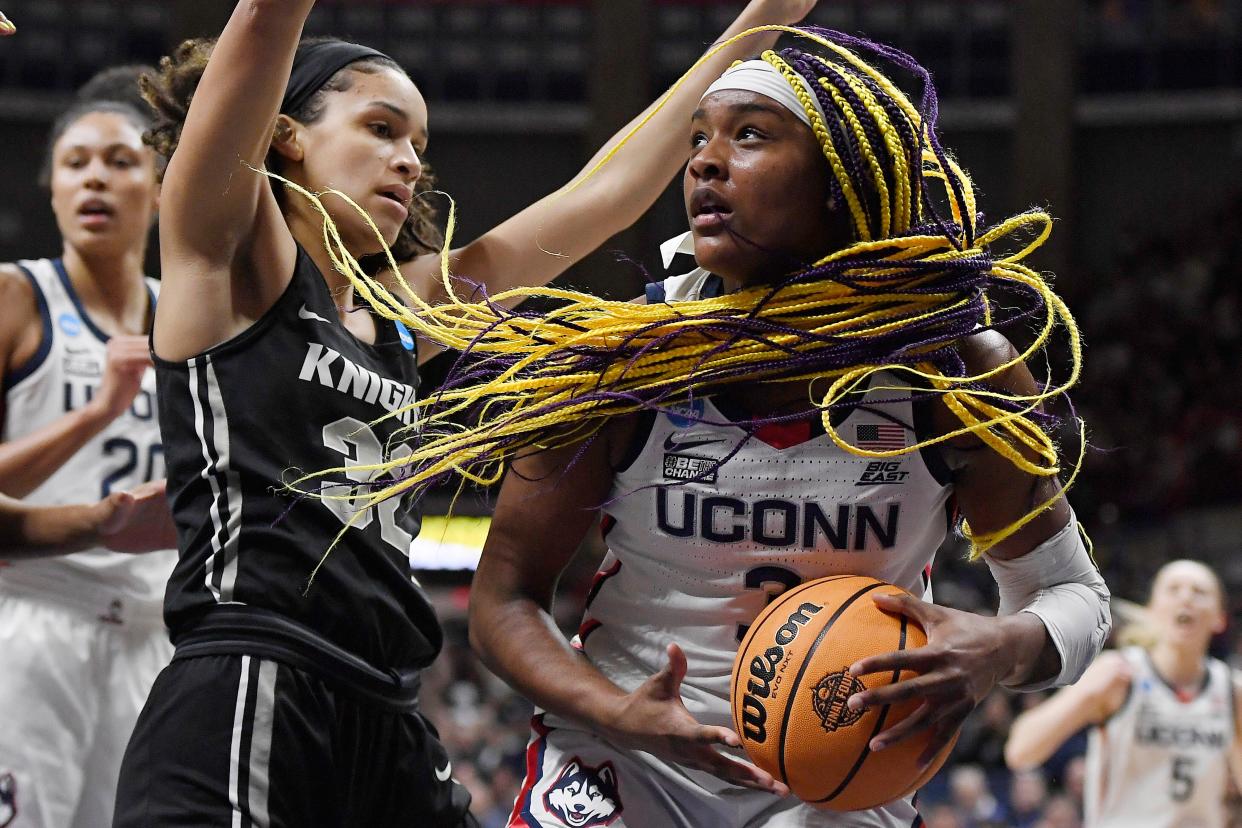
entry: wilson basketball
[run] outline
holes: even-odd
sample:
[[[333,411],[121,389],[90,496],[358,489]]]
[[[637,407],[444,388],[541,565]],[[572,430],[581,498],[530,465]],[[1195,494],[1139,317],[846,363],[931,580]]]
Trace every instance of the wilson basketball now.
[[[787,784],[794,795],[819,808],[838,811],[869,809],[913,792],[933,775],[948,755],[952,742],[927,766],[917,762],[932,734],[918,733],[874,755],[867,746],[872,738],[914,712],[921,705],[921,699],[855,712],[845,705],[851,694],[897,681],[897,671],[851,677],[846,668],[865,656],[922,646],[927,642],[924,631],[914,620],[880,611],[871,598],[877,593],[905,594],[899,587],[863,576],[835,576],[805,583],[779,596],[754,620],[739,649],[731,675],[733,723],[752,762]],[[914,673],[905,670],[900,678],[912,678]]]

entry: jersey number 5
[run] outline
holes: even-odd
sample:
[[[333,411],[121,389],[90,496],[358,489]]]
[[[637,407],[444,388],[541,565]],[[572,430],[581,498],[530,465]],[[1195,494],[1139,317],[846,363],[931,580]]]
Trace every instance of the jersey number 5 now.
[[[381,538],[404,555],[408,554],[412,536],[398,524],[397,513],[403,498],[393,497],[358,516],[360,495],[366,494],[364,489],[325,481],[321,486],[321,494],[327,496],[322,503],[345,524],[354,518],[353,527],[363,529],[371,523],[375,516],[379,517]],[[352,417],[345,417],[329,424],[323,428],[324,446],[343,455],[346,478],[357,483],[368,483],[380,473],[374,467],[384,462],[383,448],[379,439],[368,425]],[[392,453],[391,458],[396,459],[412,453],[408,445],[400,445]]]
[[[1172,769],[1170,795],[1175,802],[1184,802],[1190,799],[1194,788],[1194,781],[1193,770],[1195,761],[1193,757],[1185,756],[1175,756],[1172,761]]]

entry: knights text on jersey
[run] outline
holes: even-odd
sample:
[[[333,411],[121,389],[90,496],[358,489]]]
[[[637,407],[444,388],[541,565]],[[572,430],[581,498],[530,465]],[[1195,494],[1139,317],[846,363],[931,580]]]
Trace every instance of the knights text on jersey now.
[[[343,327],[325,280],[301,247],[293,277],[285,293],[257,323],[237,337],[186,362],[157,361],[161,420],[167,450],[170,492],[182,555],[168,587],[166,618],[175,638],[209,608],[223,604],[242,604],[277,612],[381,669],[408,669],[425,665],[440,648],[440,630],[427,599],[412,578],[407,554],[419,520],[411,506],[396,498],[360,514],[352,501],[295,497],[283,487],[303,474],[342,467],[326,481],[316,479],[303,485],[347,495],[375,474],[360,468],[409,451],[413,422],[409,411],[381,419],[413,403],[418,379],[412,337],[377,318],[377,343],[362,343]],[[323,558],[339,534],[335,550]]]
[[[1128,828],[1141,825],[1177,826],[1181,828],[1223,828],[1226,824],[1227,761],[1235,739],[1233,682],[1229,666],[1219,660],[1208,658],[1203,686],[1194,698],[1181,698],[1156,671],[1147,652],[1137,646],[1120,652],[1132,669],[1131,685],[1124,704],[1106,723],[1093,729],[1089,736],[1085,804],[1087,828]]]
[[[98,390],[103,378],[108,338],[87,314],[60,260],[31,260],[18,263],[33,287],[44,327],[38,352],[28,363],[4,378],[5,412],[3,441],[19,439],[85,405]],[[0,571],[0,587],[70,602],[96,614],[151,616],[158,624],[159,608],[176,553],[171,551],[132,556],[99,548],[64,556],[8,562]],[[130,407],[88,442],[25,500],[36,505],[90,502],[166,475],[156,407],[156,380],[154,371],[148,371]],[[147,280],[153,309],[159,282]]]

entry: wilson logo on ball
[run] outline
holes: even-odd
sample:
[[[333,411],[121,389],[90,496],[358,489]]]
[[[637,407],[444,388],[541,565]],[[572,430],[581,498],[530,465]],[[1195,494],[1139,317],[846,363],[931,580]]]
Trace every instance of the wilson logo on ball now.
[[[849,674],[846,669],[825,675],[812,689],[812,701],[815,709],[825,730],[831,733],[840,728],[852,726],[862,719],[864,710],[851,711],[846,704],[850,696],[866,690],[866,686],[858,679]]]
[[[767,648],[763,654],[754,656],[749,663],[749,678],[742,706],[743,736],[756,742],[764,742],[767,738],[766,721],[767,709],[759,699],[772,696],[772,685],[778,676],[778,669],[786,657],[785,648],[796,639],[800,628],[810,622],[811,616],[821,611],[823,606],[804,601],[793,613],[789,614],[785,623],[774,634],[774,645]]]

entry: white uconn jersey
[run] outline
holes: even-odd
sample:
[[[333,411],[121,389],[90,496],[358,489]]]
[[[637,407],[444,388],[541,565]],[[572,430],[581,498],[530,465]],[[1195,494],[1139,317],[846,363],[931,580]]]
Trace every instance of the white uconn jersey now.
[[[3,441],[18,439],[85,405],[101,384],[106,357],[107,337],[89,320],[59,260],[19,261],[34,286],[44,328],[39,351],[25,366],[5,378],[5,417]],[[39,594],[84,607],[89,611],[124,616],[136,614],[158,620],[166,582],[176,557],[173,551],[139,555],[116,553],[100,548],[60,557],[7,562],[0,569],[0,586],[7,590]],[[132,406],[94,437],[25,500],[36,505],[93,502],[111,493],[166,475],[155,398],[155,371],[148,370]],[[148,280],[153,303],[158,282]]]
[[[704,724],[730,726],[729,675],[743,631],[774,596],[804,581],[836,574],[863,574],[896,584],[922,597],[928,592],[925,572],[947,531],[950,488],[933,475],[918,451],[882,462],[850,454],[821,432],[800,442],[753,437],[717,468],[745,436],[707,397],[682,410],[708,422],[697,422],[674,411],[649,418],[650,430],[630,465],[616,474],[604,522],[608,552],[593,586],[579,636],[584,652],[605,675],[629,691],[663,666],[667,644],[673,640],[684,648],[690,668],[681,692],[690,712]],[[864,401],[836,426],[848,442],[880,448],[915,444],[914,415],[909,389],[880,389],[898,383],[886,373],[877,377]],[[687,276],[665,282],[672,300]]]
[[[1224,802],[1227,786],[1227,760],[1235,738],[1233,688],[1230,667],[1218,660],[1208,658],[1204,686],[1193,699],[1183,700],[1156,672],[1145,649],[1134,647],[1121,651],[1134,672],[1129,693],[1121,708],[1103,724],[1090,732],[1087,757],[1086,826],[1096,828],[1222,828],[1227,824]]]

